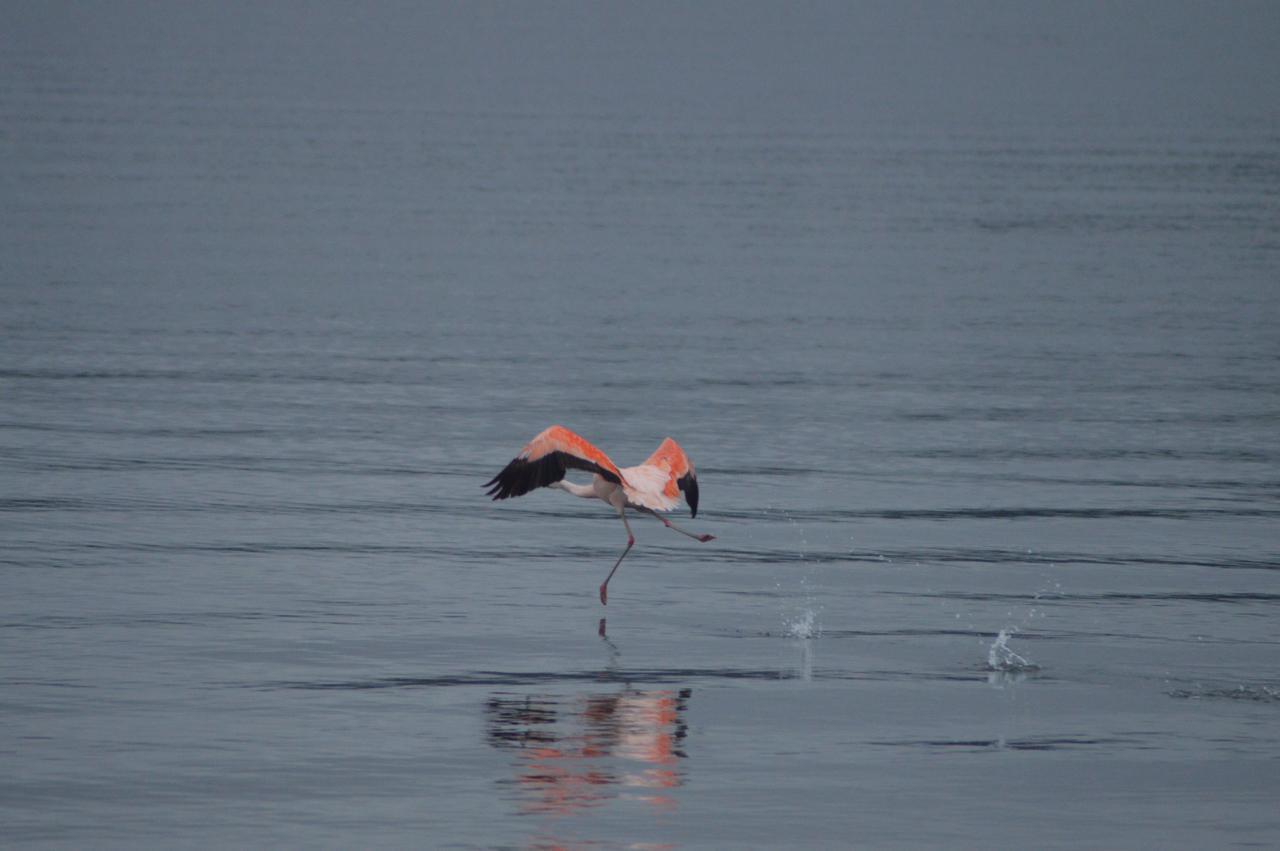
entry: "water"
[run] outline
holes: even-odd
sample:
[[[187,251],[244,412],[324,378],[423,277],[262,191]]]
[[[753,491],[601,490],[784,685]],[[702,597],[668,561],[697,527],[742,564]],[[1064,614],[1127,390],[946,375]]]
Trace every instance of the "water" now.
[[[256,70],[161,79],[150,73],[105,73],[95,58],[8,53],[3,63],[0,249],[0,749],[0,835],[7,846],[276,845],[489,847],[1208,846],[1277,842],[1280,483],[1280,137],[1267,122],[777,124],[617,111],[430,109],[394,92],[381,100],[244,91]],[[550,491],[492,504],[480,485],[553,421],[574,428],[629,465],[673,434],[698,465],[702,512],[682,525],[718,538],[700,545],[644,519],[603,609],[595,591],[626,539],[607,509]]]

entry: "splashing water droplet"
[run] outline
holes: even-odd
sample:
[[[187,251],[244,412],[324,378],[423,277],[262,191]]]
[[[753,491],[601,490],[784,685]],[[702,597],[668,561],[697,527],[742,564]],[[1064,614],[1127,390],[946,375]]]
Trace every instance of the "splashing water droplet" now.
[[[1011,629],[1001,629],[988,651],[988,667],[991,671],[1014,672],[1028,672],[1038,670],[1038,666],[1009,648],[1008,641],[1017,630]]]
[[[808,608],[792,619],[785,621],[785,625],[789,636],[794,638],[809,639],[818,637],[821,633],[821,627],[817,619],[817,614],[814,609]]]

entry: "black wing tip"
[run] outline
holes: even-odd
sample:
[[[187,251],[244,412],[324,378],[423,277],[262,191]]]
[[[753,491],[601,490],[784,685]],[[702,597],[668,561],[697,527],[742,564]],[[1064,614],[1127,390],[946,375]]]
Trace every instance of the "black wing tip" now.
[[[684,493],[685,499],[691,510],[691,517],[696,518],[697,514],[699,495],[698,484],[696,478],[691,472],[681,477],[677,482],[678,488]]]
[[[496,500],[507,498],[510,494],[505,492],[510,489],[506,486],[510,480],[513,468],[518,464],[519,458],[513,460],[492,478],[481,486],[487,489],[486,494]]]
[[[534,462],[518,457],[514,459],[499,473],[482,487],[488,488],[485,494],[491,496],[494,501],[523,495],[537,488],[547,486],[563,479],[565,472],[565,465],[559,453],[552,453]]]

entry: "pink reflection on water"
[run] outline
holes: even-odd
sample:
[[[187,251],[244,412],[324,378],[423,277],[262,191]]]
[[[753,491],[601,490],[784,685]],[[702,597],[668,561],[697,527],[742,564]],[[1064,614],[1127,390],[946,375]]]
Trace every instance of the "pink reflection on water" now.
[[[678,762],[685,757],[682,747],[687,728],[683,718],[691,692],[686,690],[628,690],[614,694],[560,696],[494,694],[486,707],[488,739],[493,746],[518,751],[513,765],[521,812],[565,815],[606,804],[617,799],[637,800],[659,809],[675,809],[677,801],[669,792],[684,784],[684,774]]]

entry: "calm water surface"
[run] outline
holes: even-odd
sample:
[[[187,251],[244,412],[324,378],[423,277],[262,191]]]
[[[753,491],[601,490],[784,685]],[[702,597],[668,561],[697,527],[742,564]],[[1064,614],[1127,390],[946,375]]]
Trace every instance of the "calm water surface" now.
[[[1280,842],[1280,560],[1280,135],[1260,125],[769,127],[625,115],[430,111],[407,105],[230,97],[202,78],[152,85],[30,55],[3,59],[0,256],[0,835],[7,846],[265,845],[497,847],[916,846],[1227,846]],[[702,546],[642,518],[605,610],[595,591],[626,537],[605,508],[550,491],[492,504],[480,485],[553,421],[581,431],[623,464],[637,463],[671,433],[698,464],[703,512],[685,526],[718,536]]]

